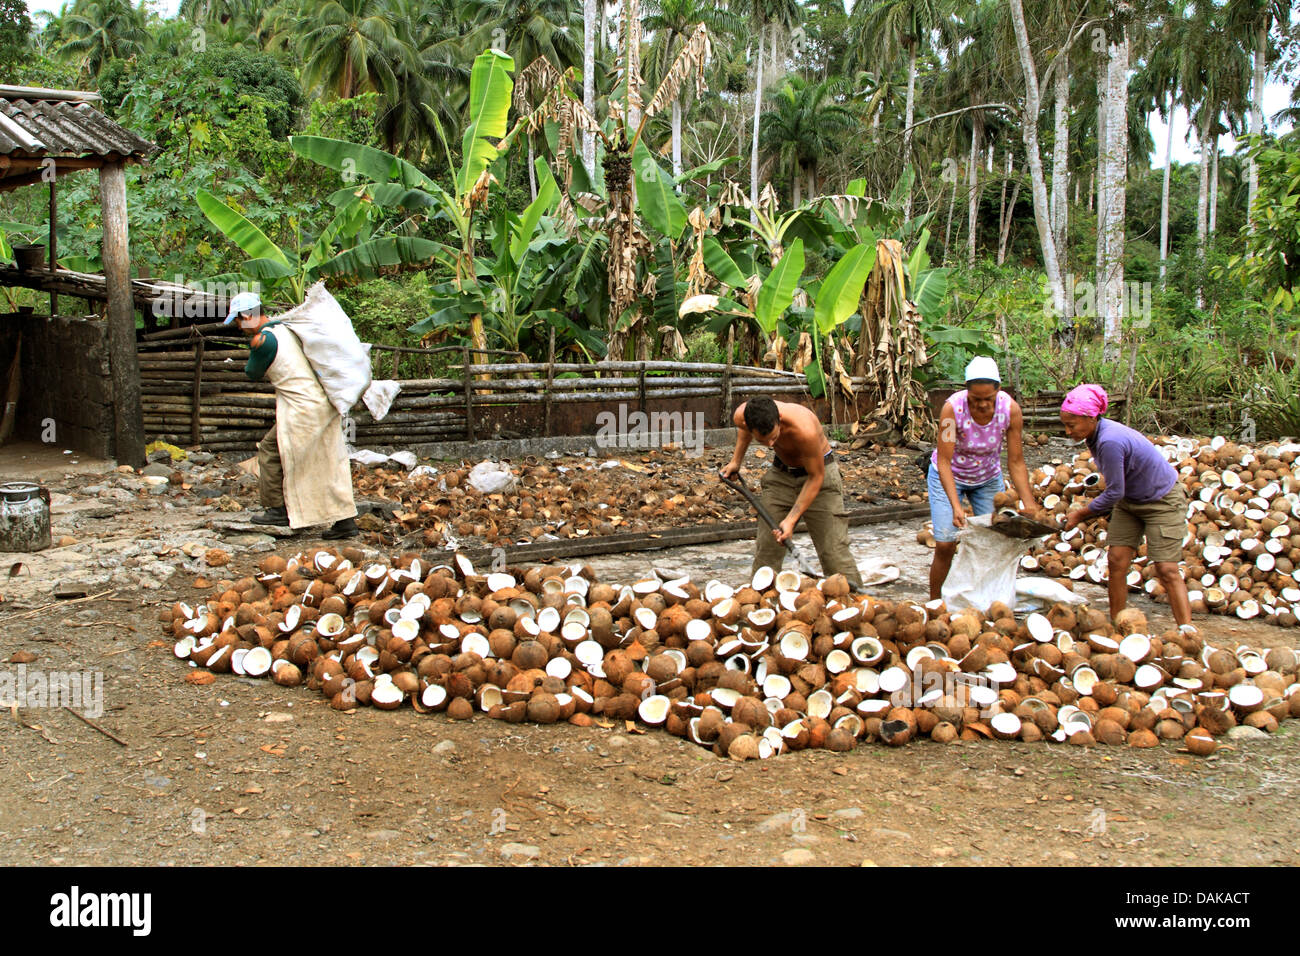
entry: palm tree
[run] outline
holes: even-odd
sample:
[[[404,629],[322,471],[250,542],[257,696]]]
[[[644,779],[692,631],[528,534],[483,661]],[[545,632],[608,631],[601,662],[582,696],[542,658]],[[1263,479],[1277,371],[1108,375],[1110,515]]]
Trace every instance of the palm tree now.
[[[411,50],[411,56],[402,58],[395,67],[396,96],[386,99],[377,126],[389,152],[404,154],[408,158],[419,161],[425,149],[437,145],[436,121],[446,131],[455,131],[461,121],[461,112],[468,92],[469,64],[475,51],[467,49],[456,25],[458,21],[451,2],[431,5],[421,0],[391,0],[396,32],[400,42]]]
[[[857,25],[854,48],[860,58],[854,65],[864,69],[870,61],[890,61],[902,50],[908,57],[908,78],[902,159],[904,166],[911,162],[912,129],[914,121],[915,95],[918,55],[931,36],[948,15],[949,0],[860,0],[853,9],[853,18]],[[904,202],[904,220],[910,218],[912,201],[910,191]]]
[[[763,62],[766,36],[771,26],[793,27],[801,19],[801,8],[796,0],[745,0],[744,8],[747,12],[751,26],[758,32],[759,42],[756,65],[752,140],[751,145],[751,167],[750,200],[752,206],[757,207],[758,197],[759,153],[762,99],[763,95]]]
[[[1165,283],[1168,255],[1169,196],[1171,179],[1173,119],[1174,108],[1179,96],[1180,59],[1189,51],[1179,40],[1187,28],[1180,7],[1170,3],[1161,12],[1153,40],[1142,67],[1134,78],[1133,87],[1138,110],[1146,115],[1157,109],[1167,126],[1161,207],[1159,270],[1161,284]]]
[[[390,3],[385,0],[328,0],[319,4],[305,4],[300,10],[298,21],[299,38],[298,45],[304,57],[303,81],[306,88],[318,87],[334,93],[341,98],[350,98],[364,91],[373,90],[390,100],[398,94],[398,70],[413,68],[413,50],[408,42],[404,42]]]
[[[653,68],[653,77],[661,77],[669,68],[681,45],[694,31],[695,26],[701,23],[713,34],[739,32],[741,20],[733,14],[716,6],[711,0],[658,0],[649,4],[649,13],[642,18],[643,29],[654,33],[648,64]],[[682,98],[680,94],[673,99],[671,110],[671,140],[673,175],[678,176],[683,172],[681,152]]]
[[[1274,23],[1284,26],[1290,21],[1290,0],[1228,0],[1228,29],[1241,41],[1248,38],[1251,44],[1253,61],[1250,114],[1250,135],[1259,137],[1263,132],[1262,99],[1267,67],[1269,33]],[[1248,156],[1248,227],[1251,232],[1255,229],[1253,206],[1258,187],[1258,169],[1254,156]]]
[[[63,16],[61,25],[62,35],[67,38],[58,50],[60,54],[81,58],[81,73],[89,79],[96,78],[111,59],[124,59],[143,53],[148,39],[141,10],[132,6],[129,0],[79,0],[73,9]]]
[[[773,106],[763,114],[762,148],[764,155],[773,160],[791,178],[793,207],[801,203],[803,181],[806,173],[809,198],[816,196],[818,163],[821,157],[832,154],[843,147],[843,137],[859,125],[859,119],[850,108],[832,100],[834,81],[809,82],[797,76],[789,78],[773,99]]]

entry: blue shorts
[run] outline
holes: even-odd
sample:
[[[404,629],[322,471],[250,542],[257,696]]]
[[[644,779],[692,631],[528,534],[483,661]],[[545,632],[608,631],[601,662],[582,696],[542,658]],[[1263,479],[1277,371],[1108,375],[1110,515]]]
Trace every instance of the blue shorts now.
[[[936,542],[952,542],[956,540],[956,530],[953,524],[953,514],[950,502],[941,482],[936,466],[931,462],[927,476],[933,534]],[[994,510],[994,497],[1005,488],[1003,477],[1000,473],[983,484],[971,486],[957,482],[958,500],[966,499],[970,506],[969,511],[975,515],[992,514]]]

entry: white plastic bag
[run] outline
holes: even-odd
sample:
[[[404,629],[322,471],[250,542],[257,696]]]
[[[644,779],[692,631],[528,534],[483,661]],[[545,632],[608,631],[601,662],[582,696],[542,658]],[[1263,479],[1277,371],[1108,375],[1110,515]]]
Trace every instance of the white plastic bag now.
[[[1046,604],[1063,603],[1071,605],[1080,605],[1086,603],[1087,599],[1065,587],[1060,583],[1049,578],[1032,576],[1017,582],[1016,587],[1017,594],[1026,598],[1036,599]]]
[[[317,375],[329,401],[341,416],[345,416],[371,383],[369,344],[360,342],[347,315],[321,281],[309,288],[303,303],[276,318],[298,335],[304,353]]]
[[[991,529],[992,514],[968,517],[966,529],[958,532],[959,546],[942,590],[942,598],[949,612],[974,607],[984,613],[996,601],[1012,607],[1016,600],[1016,580],[1020,559],[1027,550],[1042,539],[1019,539],[1008,537]]]
[[[400,385],[397,381],[389,380],[373,381],[361,396],[363,402],[373,418],[376,422],[381,421],[385,418],[392,404],[400,390]]]
[[[474,466],[469,473],[468,480],[471,487],[483,494],[506,493],[514,490],[517,484],[517,480],[507,465],[492,461],[484,461]]]

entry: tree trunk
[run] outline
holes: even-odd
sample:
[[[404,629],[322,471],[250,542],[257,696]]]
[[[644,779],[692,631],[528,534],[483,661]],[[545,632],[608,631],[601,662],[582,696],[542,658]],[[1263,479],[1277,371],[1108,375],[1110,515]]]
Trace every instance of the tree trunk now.
[[[796,167],[792,175],[792,208],[797,208],[801,201],[801,189],[802,185],[801,176],[801,171]]]
[[[598,19],[603,22],[603,0],[584,0],[583,7],[584,28],[583,41],[583,105],[589,114],[595,115],[595,49]],[[582,143],[582,157],[589,176],[594,176],[595,154],[595,133],[584,131]],[[597,6],[601,7],[599,17],[597,13]]]
[[[1106,190],[1109,173],[1107,152],[1109,145],[1107,133],[1108,112],[1108,77],[1109,61],[1108,57],[1100,62],[1097,69],[1097,150],[1095,190],[1096,194],[1096,226],[1094,271],[1097,313],[1104,320],[1106,313],[1104,292],[1106,261],[1106,232],[1104,224],[1107,211],[1107,199]]]
[[[1169,197],[1171,174],[1171,162],[1173,131],[1173,117],[1174,99],[1172,91],[1169,97],[1169,108],[1167,114],[1167,135],[1162,190],[1161,220],[1160,257],[1159,277],[1161,285],[1164,285],[1166,278],[1168,251]]]
[[[908,82],[905,111],[905,124],[903,148],[903,167],[905,172],[911,161],[912,127],[914,119],[914,101],[917,66],[917,55],[916,44],[912,44],[910,51]],[[903,221],[907,222],[911,218],[912,202],[911,190],[909,189],[904,199],[904,210]]]
[[[1263,17],[1257,28],[1253,67],[1253,78],[1250,133],[1255,137],[1263,134],[1262,111],[1262,99],[1267,57],[1268,17]],[[1258,169],[1254,158],[1247,159],[1248,190],[1248,229],[1253,234],[1255,227],[1253,212],[1253,207],[1258,188]]]
[[[1021,185],[1018,179],[1013,186],[1010,202],[1007,212],[1006,219],[1002,226],[999,242],[997,265],[1004,265],[1010,229],[1013,223],[1015,207]]]
[[[1065,294],[1058,255],[1049,217],[1049,203],[1038,137],[1038,119],[1041,106],[1036,70],[1031,53],[1021,0],[1008,0],[1011,11],[1020,62],[1026,89],[1024,113],[1020,120],[1030,174],[1035,218],[1045,270],[1052,293],[1053,304],[1066,327],[1072,326],[1070,297]]]
[[[680,176],[683,171],[682,158],[682,138],[681,134],[682,114],[680,96],[673,100],[672,104],[671,123],[672,159],[673,173],[674,177]]]
[[[1059,53],[1055,78],[1055,132],[1052,157],[1053,165],[1051,203],[1051,217],[1054,240],[1060,255],[1066,248],[1066,234],[1068,223],[1068,198],[1069,176],[1068,158],[1069,134],[1069,99],[1070,81],[1068,51]]]
[[[808,176],[808,197],[810,202],[816,198],[818,186],[817,181],[817,169],[815,164],[809,167]]]
[[[951,186],[950,202],[949,204],[943,251],[940,261],[941,266],[946,264],[947,255],[951,247],[952,224],[954,216],[957,187],[955,176]]]
[[[1219,176],[1218,172],[1219,158],[1218,146],[1219,134],[1214,134],[1211,139],[1211,159],[1210,188],[1207,231],[1209,236],[1214,236],[1216,232],[1217,214],[1217,203],[1219,183]]]
[[[759,34],[759,45],[755,86],[754,123],[752,133],[750,203],[756,207],[758,202],[759,130],[763,85],[764,32],[760,27]]]
[[[968,175],[969,194],[968,199],[968,210],[967,263],[969,267],[973,267],[975,263],[977,232],[978,202],[978,184],[979,152],[982,135],[982,123],[977,112],[974,117]]]
[[[114,434],[114,457],[119,465],[144,466],[145,450],[140,374],[136,345],[135,310],[130,281],[129,239],[125,172],[123,162],[108,162],[100,170],[100,190],[103,268],[107,291],[106,314],[106,335],[113,392]]]
[[[1198,255],[1204,257],[1207,233],[1208,187],[1209,181],[1209,130],[1210,120],[1208,115],[1203,119],[1199,132],[1200,162],[1197,213],[1197,243]]]
[[[530,189],[530,193],[532,200],[536,200],[537,196],[537,186],[535,168],[535,147],[531,135],[525,134],[528,141],[528,173]]]
[[[1108,143],[1105,218],[1105,274],[1106,279],[1105,342],[1104,354],[1107,361],[1118,361],[1122,336],[1122,318],[1125,310],[1124,279],[1125,227],[1127,154],[1127,124],[1129,42],[1126,28],[1121,26],[1118,41],[1109,45],[1107,92],[1108,110],[1106,130]]]

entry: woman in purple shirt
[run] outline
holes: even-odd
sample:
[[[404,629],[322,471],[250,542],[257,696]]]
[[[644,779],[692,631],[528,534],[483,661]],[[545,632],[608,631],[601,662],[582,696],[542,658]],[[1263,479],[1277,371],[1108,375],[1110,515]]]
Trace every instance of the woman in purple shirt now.
[[[1065,528],[1070,529],[1089,519],[1110,512],[1107,530],[1109,603],[1112,619],[1126,607],[1128,571],[1145,536],[1147,555],[1165,589],[1174,618],[1180,626],[1191,626],[1190,604],[1179,563],[1187,530],[1187,500],[1175,469],[1144,436],[1130,428],[1102,417],[1108,406],[1108,394],[1098,385],[1084,384],[1067,393],[1060,416],[1069,439],[1086,441],[1096,467],[1105,478],[1105,490],[1087,505],[1070,513]]]

